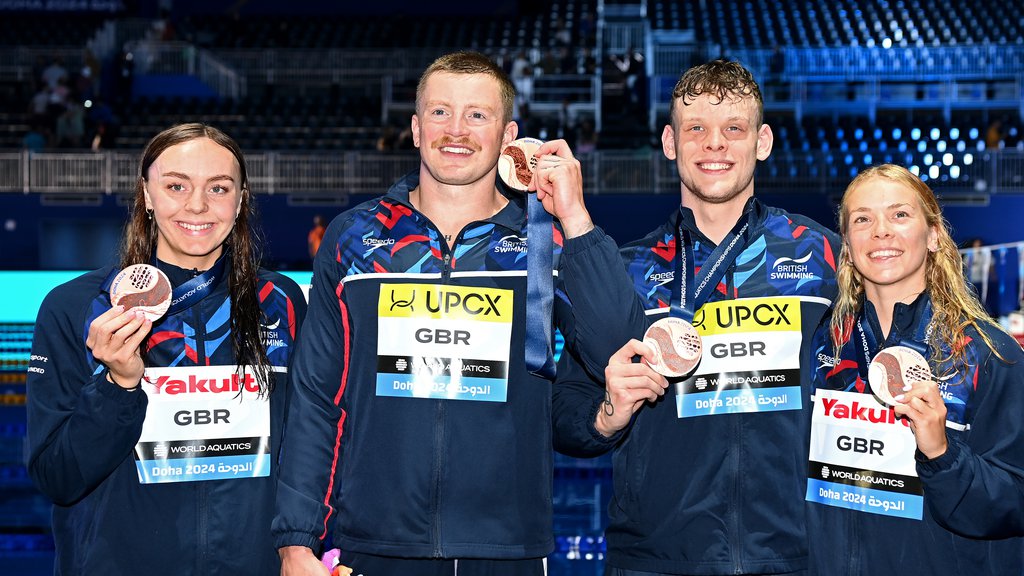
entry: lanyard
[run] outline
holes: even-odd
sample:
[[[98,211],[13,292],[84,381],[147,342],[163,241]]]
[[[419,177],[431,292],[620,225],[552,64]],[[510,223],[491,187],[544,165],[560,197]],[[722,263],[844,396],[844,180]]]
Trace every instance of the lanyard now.
[[[927,360],[931,357],[927,343],[932,329],[931,322],[933,315],[932,302],[928,299],[921,317],[915,328],[913,337],[908,339],[897,332],[894,336],[894,346],[905,346],[918,352]],[[873,351],[877,350],[878,341],[869,323],[863,322],[863,313],[856,323],[857,329],[861,342],[861,354],[864,361],[858,363],[861,374],[866,380],[867,376],[867,369],[873,358]]]
[[[553,245],[552,218],[535,195],[527,195],[527,235],[528,239],[527,260],[527,297],[525,359],[527,369],[532,373],[548,379],[554,378],[555,372],[552,343],[553,275]]]
[[[689,232],[680,224],[677,234],[678,253],[676,271],[677,282],[673,282],[670,315],[691,322],[695,313],[709,298],[733,263],[746,246],[755,212],[752,207],[746,216],[741,218],[729,233],[718,245],[710,255],[698,274],[694,274],[695,267],[693,242]]]
[[[199,302],[212,292],[222,279],[225,266],[225,254],[222,254],[210,269],[175,288],[172,292],[172,298],[170,307],[168,311],[168,315],[177,313],[187,309]]]

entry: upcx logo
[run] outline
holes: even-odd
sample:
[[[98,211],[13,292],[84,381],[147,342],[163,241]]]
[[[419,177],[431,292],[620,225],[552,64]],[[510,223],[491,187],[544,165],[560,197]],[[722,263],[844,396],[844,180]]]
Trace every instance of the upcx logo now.
[[[448,285],[406,284],[382,284],[380,290],[378,313],[384,317],[403,317],[461,319],[479,321],[510,322],[513,304],[513,290]]]

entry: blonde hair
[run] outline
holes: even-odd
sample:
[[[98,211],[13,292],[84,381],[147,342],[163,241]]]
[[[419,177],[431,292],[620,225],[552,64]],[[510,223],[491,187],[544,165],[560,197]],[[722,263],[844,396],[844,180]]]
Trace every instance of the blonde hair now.
[[[473,51],[461,51],[444,55],[436,59],[422,74],[417,85],[415,108],[417,114],[422,114],[422,100],[427,82],[431,76],[437,73],[462,74],[470,75],[483,74],[493,78],[499,83],[499,90],[502,106],[503,122],[510,122],[513,118],[513,109],[516,92],[514,85],[507,74],[489,57],[481,53]]]
[[[991,340],[981,328],[979,322],[1001,329],[982,307],[964,273],[962,257],[950,234],[948,223],[943,217],[936,196],[930,188],[909,170],[893,164],[884,164],[862,171],[846,188],[839,207],[839,230],[843,240],[837,273],[838,291],[831,320],[831,336],[837,358],[842,346],[851,336],[855,319],[860,311],[864,296],[863,278],[852,263],[846,240],[850,215],[848,201],[852,191],[874,179],[883,178],[906,187],[915,192],[926,224],[937,232],[937,250],[928,252],[925,265],[927,286],[933,307],[932,334],[929,343],[933,366],[948,362],[952,371],[964,362],[965,348],[965,330],[969,325],[978,332],[989,349],[1002,359]]]

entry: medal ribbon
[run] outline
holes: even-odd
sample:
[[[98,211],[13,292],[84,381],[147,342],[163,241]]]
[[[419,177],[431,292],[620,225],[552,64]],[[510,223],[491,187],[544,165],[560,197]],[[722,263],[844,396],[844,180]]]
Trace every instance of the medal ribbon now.
[[[698,274],[694,275],[694,248],[690,234],[680,223],[676,238],[678,249],[676,272],[677,281],[673,282],[672,289],[670,315],[691,323],[695,313],[708,299],[746,245],[755,215],[755,211],[752,207],[745,217],[741,218],[729,233],[711,253]]]
[[[553,285],[553,245],[552,218],[535,195],[527,195],[527,234],[528,238],[527,261],[527,297],[525,359],[527,369],[532,373],[543,378],[552,379],[555,375],[552,335]]]
[[[905,338],[897,332],[894,336],[893,346],[903,346],[913,349],[922,355],[926,360],[930,360],[930,350],[927,342],[930,336],[932,329],[931,321],[933,316],[932,302],[928,299],[921,317],[916,327],[912,338]],[[858,318],[856,325],[861,341],[861,353],[864,361],[857,364],[862,377],[867,383],[867,370],[874,356],[873,352],[878,346],[878,341],[869,323],[862,322],[862,318]]]
[[[222,279],[225,266],[225,254],[222,254],[210,269],[173,289],[171,303],[167,315],[174,314],[187,309],[199,302],[213,292]]]

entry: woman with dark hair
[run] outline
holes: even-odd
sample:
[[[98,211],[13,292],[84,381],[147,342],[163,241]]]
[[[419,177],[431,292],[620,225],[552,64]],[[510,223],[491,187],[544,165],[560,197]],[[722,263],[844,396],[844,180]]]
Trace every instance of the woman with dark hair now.
[[[194,123],[171,127],[152,138],[142,155],[132,211],[123,239],[119,265],[90,272],[54,289],[43,302],[36,323],[28,379],[29,473],[40,490],[54,501],[53,528],[57,552],[55,574],[278,574],[278,561],[270,536],[282,426],[287,397],[287,369],[307,304],[294,281],[260,267],[258,235],[253,225],[255,209],[242,152],[231,138],[216,128]],[[129,268],[157,278],[160,273],[137,265],[152,265],[169,278],[170,299],[156,313],[122,304],[119,269]]]
[[[812,573],[843,575],[906,573],[938,575],[1024,574],[1024,407],[1024,355],[1019,344],[995,324],[980,305],[964,274],[962,259],[944,221],[935,195],[918,177],[902,167],[886,164],[864,171],[851,182],[842,199],[839,216],[843,243],[837,275],[839,291],[830,316],[816,332],[814,394],[807,500]]]

